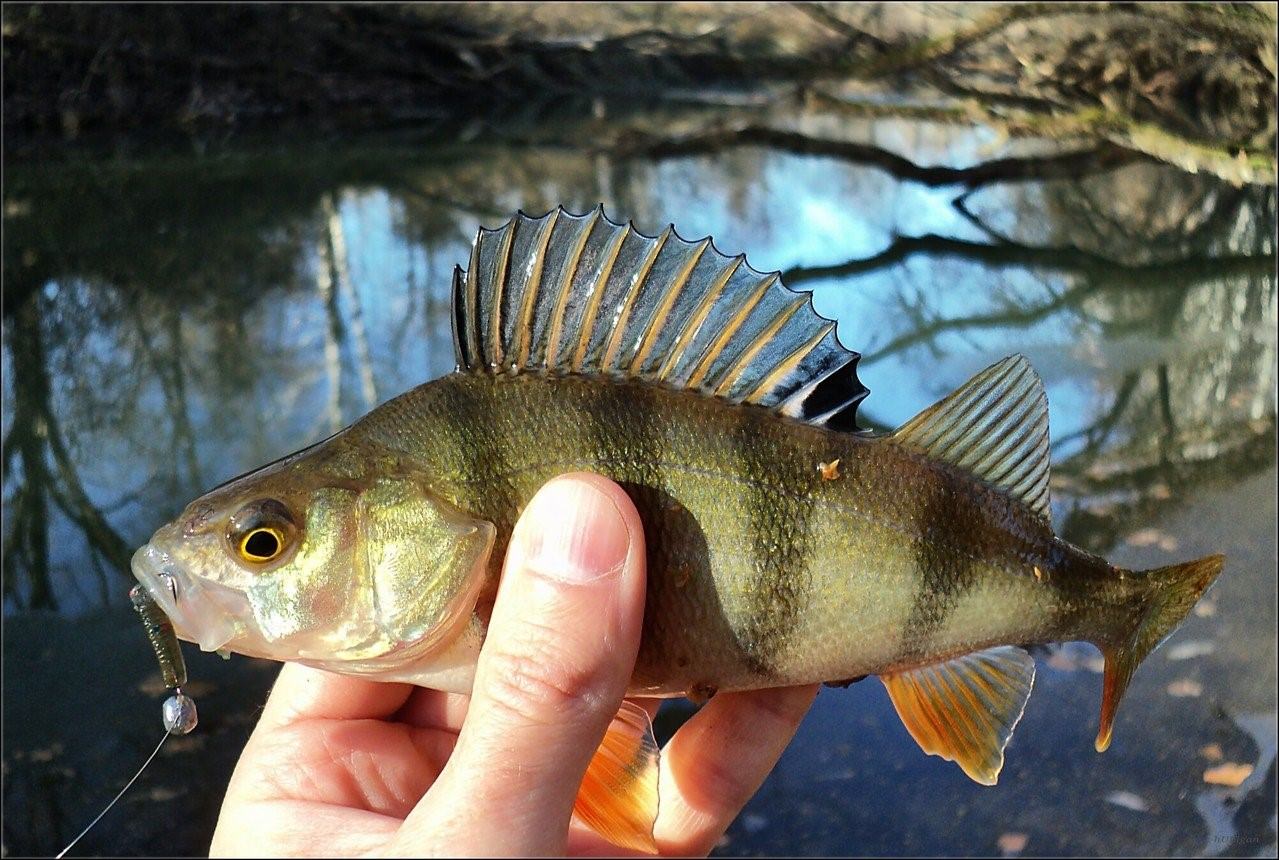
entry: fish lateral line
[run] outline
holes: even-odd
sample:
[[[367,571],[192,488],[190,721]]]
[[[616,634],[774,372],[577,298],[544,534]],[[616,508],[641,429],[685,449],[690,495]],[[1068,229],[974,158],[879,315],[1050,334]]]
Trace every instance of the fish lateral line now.
[[[971,561],[986,564],[1006,575],[1029,575],[1036,559],[1029,559],[1016,566],[970,552],[934,525],[923,528],[914,528],[888,517],[875,516],[863,505],[845,503],[835,498],[820,498],[813,503],[818,508],[859,519],[871,525],[891,530],[913,541],[934,543]],[[539,472],[557,472],[628,466],[634,463],[630,459],[598,457],[572,457],[538,461],[483,474],[452,473],[440,479],[440,484],[464,487],[504,482],[512,477]],[[740,487],[757,488],[779,497],[801,501],[811,500],[813,489],[823,483],[830,483],[818,472],[812,488],[798,493],[780,481],[766,476],[736,474],[728,470],[702,467],[679,460],[663,457],[646,461],[645,466],[665,471],[710,478]],[[827,430],[839,437],[852,437],[859,440],[853,444],[893,444],[890,437],[868,437]],[[907,449],[907,454],[928,463],[926,456]],[[835,480],[842,480],[845,469],[837,465]],[[842,464],[843,458],[837,458],[833,463]]]
[[[1034,681],[1034,662],[1022,642],[1083,640],[1099,646],[1106,659],[1097,749],[1108,745],[1116,709],[1136,666],[1173,631],[1223,569],[1219,555],[1145,572],[1123,570],[1062,540],[1052,531],[1047,391],[1021,354],[998,360],[888,434],[863,434],[854,419],[867,390],[856,375],[860,354],[845,347],[806,293],[721,252],[707,239],[689,242],[669,227],[656,237],[607,219],[602,208],[578,216],[559,208],[537,219],[520,212],[497,229],[479,229],[466,267],[454,269],[451,318],[457,370],[381,404],[335,436],[199,498],[210,514],[163,526],[146,546],[180,581],[188,603],[176,612],[153,571],[134,569],[189,639],[352,674],[378,674],[448,691],[471,690],[492,596],[490,573],[533,486],[567,470],[598,471],[626,485],[651,536],[646,621],[632,682],[659,695],[699,695],[877,674],[910,734],[925,752],[953,760],[977,783],[994,785]],[[578,815],[616,844],[651,850],[656,756],[642,718],[622,713],[595,768]],[[308,549],[273,561],[228,550],[228,524],[265,499],[286,507]],[[165,618],[139,606],[167,683],[185,676]]]

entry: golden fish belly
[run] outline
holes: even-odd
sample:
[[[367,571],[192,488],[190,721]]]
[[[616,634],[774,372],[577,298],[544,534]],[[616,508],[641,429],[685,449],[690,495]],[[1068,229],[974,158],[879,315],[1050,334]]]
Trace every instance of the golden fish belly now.
[[[393,448],[431,478],[434,490],[461,508],[498,526],[490,576],[496,577],[512,525],[522,507],[545,481],[566,471],[585,470],[607,475],[628,490],[645,522],[649,577],[644,634],[631,692],[670,696],[692,690],[752,688],[841,679],[929,662],[995,644],[1044,641],[1058,634],[1060,594],[1045,581],[1059,563],[1060,546],[1046,526],[979,483],[888,442],[810,427],[765,410],[648,385],[568,376],[458,374],[416,389],[379,408],[352,428],[353,442]]]

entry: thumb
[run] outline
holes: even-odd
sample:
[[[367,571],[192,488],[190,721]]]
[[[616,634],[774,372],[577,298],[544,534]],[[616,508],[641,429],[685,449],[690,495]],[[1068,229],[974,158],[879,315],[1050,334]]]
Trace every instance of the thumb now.
[[[531,501],[514,529],[487,636],[479,658],[472,700],[454,754],[432,788],[405,823],[405,837],[415,833],[438,849],[493,856],[516,854],[563,854],[575,797],[589,763],[621,701],[634,667],[642,626],[645,583],[643,534],[636,508],[621,487],[599,476],[580,473],[553,479]]]

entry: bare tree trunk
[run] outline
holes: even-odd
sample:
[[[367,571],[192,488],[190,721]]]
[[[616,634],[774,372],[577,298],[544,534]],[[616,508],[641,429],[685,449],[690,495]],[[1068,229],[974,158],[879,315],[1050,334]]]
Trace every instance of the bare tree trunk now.
[[[342,221],[330,195],[326,194],[321,201],[327,219],[328,235],[332,258],[334,279],[338,292],[346,302],[350,317],[350,327],[355,349],[355,360],[360,379],[362,396],[365,408],[370,410],[377,402],[377,392],[372,370],[370,352],[363,316],[362,307],[351,281],[349,269],[349,258]]]
[[[325,309],[329,325],[325,328],[324,363],[329,383],[328,396],[323,418],[328,433],[333,433],[340,429],[342,424],[341,403],[341,376],[340,343],[343,336],[343,326],[334,287],[335,267],[327,230],[317,247],[318,258],[316,276],[316,286]],[[333,208],[331,198],[326,194],[322,200],[322,208],[330,212]]]

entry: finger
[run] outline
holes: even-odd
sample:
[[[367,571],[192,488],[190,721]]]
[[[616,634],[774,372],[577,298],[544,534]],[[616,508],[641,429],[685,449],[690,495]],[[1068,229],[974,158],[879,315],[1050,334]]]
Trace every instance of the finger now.
[[[456,736],[449,732],[372,719],[348,720],[303,720],[251,738],[231,778],[223,808],[224,819],[232,808],[279,800],[302,800],[330,807],[358,809],[402,819],[416,806],[455,748]]]
[[[325,806],[313,801],[298,799],[277,799],[237,809],[229,816],[225,807],[216,827],[209,850],[209,857],[352,857],[377,856],[400,823],[396,818],[360,810]]]
[[[652,852],[618,846],[596,832],[578,818],[574,818],[569,828],[566,856],[573,857],[653,857]]]
[[[435,848],[499,855],[563,853],[574,799],[589,762],[618,708],[634,666],[642,622],[644,594],[644,546],[639,516],[623,489],[597,475],[575,474],[551,481],[534,497],[514,530],[486,641],[478,661],[474,692],[456,750],[444,772],[406,823],[404,848],[413,849],[412,836],[429,834]]]
[[[747,801],[754,795],[792,738],[817,693],[817,685],[717,694],[675,734],[663,751],[659,790],[661,805],[654,836],[663,854],[702,855],[708,853]]]
[[[259,730],[278,728],[303,720],[318,719],[346,720],[372,718],[382,719],[394,714],[405,702],[414,688],[408,684],[381,682],[336,674],[294,663],[285,663],[270,694],[259,722]]]
[[[431,728],[456,734],[460,729],[468,712],[470,699],[469,695],[443,692],[421,688],[413,691],[403,706],[396,712],[394,719],[419,728]]]
[[[406,703],[394,714],[393,719],[418,728],[429,728],[456,734],[461,728],[469,709],[470,695],[442,692],[421,688],[413,690]],[[643,708],[648,713],[650,721],[655,719],[662,700],[654,698],[633,698],[633,702]]]

